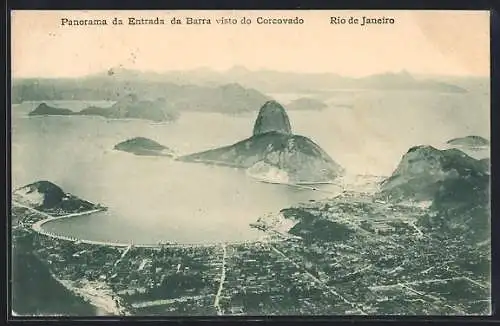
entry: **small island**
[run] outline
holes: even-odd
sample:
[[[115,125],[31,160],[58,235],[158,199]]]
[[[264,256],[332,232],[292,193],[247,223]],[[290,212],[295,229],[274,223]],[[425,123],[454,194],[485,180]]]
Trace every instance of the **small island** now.
[[[142,156],[167,156],[172,157],[175,155],[173,151],[166,146],[162,145],[155,141],[144,137],[136,137],[122,142],[114,146],[114,149]]]
[[[452,140],[447,141],[447,144],[456,146],[473,147],[482,147],[489,146],[490,142],[486,139],[480,136],[475,135],[471,135],[469,136],[463,137],[451,139]]]
[[[62,108],[58,108],[50,106],[44,102],[40,104],[35,108],[36,109],[29,113],[29,116],[38,116],[57,115],[73,115],[76,113],[73,111],[68,109]]]
[[[170,104],[163,98],[159,98],[155,100],[140,100],[135,94],[130,94],[115,102],[110,108],[91,106],[76,112],[68,109],[52,107],[42,102],[36,109],[29,113],[30,116],[42,115],[46,116],[51,115],[93,116],[100,116],[109,119],[139,119],[157,122],[174,121],[179,117],[178,111],[172,108]]]
[[[290,110],[322,110],[328,107],[325,103],[316,99],[304,97],[305,98],[301,98],[291,101],[286,107]]]

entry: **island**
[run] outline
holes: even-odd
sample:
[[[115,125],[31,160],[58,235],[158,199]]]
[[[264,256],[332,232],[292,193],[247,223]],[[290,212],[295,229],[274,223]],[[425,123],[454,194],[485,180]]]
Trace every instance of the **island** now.
[[[272,100],[267,102],[262,106],[256,119],[251,137],[231,145],[202,152],[179,157],[178,160],[189,162],[222,165],[245,169],[250,176],[266,182],[294,184],[308,184],[329,182],[343,174],[344,169],[337,163],[319,146],[307,137],[293,134],[288,116],[284,107],[276,101]]]
[[[168,103],[164,98],[159,98],[153,101],[149,100],[141,100],[134,94],[128,94],[128,95],[116,102],[110,108],[90,107],[82,110],[77,114],[82,115],[96,115],[112,119],[140,119],[149,120],[157,122],[168,121],[173,121],[178,119],[179,115],[178,111],[171,108]]]
[[[29,113],[29,116],[35,116],[60,115],[58,116],[74,115],[75,113],[74,111],[67,109],[63,108],[59,108],[47,105],[44,101],[43,103],[39,104],[34,110]]]
[[[490,142],[486,139],[480,136],[475,135],[471,135],[469,136],[463,137],[451,139],[452,140],[447,141],[447,144],[456,146],[471,147],[485,147],[490,145]]]
[[[292,110],[322,110],[328,107],[329,106],[317,99],[304,97],[305,98],[300,98],[292,101],[287,105],[287,109]]]
[[[178,111],[172,109],[164,98],[160,98],[153,101],[147,100],[139,100],[137,96],[133,94],[129,94],[116,102],[110,107],[105,108],[92,106],[77,112],[67,109],[50,107],[45,103],[41,103],[36,109],[29,113],[30,116],[43,115],[60,115],[83,116],[100,116],[109,119],[139,119],[148,120],[156,122],[175,121],[179,116]]]
[[[122,142],[114,146],[114,149],[142,156],[166,156],[170,157],[174,156],[174,152],[167,147],[153,140],[143,137],[136,137]]]

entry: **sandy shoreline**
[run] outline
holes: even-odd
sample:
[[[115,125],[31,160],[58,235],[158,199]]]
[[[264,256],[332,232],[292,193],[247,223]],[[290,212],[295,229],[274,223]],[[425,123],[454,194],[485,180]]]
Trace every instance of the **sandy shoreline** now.
[[[65,280],[61,280],[51,273],[52,277],[71,292],[81,297],[86,301],[104,312],[104,315],[112,315],[116,316],[127,315],[131,314],[123,307],[119,303],[120,299],[113,292],[105,283],[99,282],[83,281],[83,286],[82,287],[74,285],[76,282]]]

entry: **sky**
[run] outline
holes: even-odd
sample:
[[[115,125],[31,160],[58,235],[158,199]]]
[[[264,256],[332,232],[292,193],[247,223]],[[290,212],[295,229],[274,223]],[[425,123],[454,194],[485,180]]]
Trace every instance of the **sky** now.
[[[291,10],[285,11],[12,11],[11,43],[12,73],[14,78],[31,77],[75,77],[104,71],[116,67],[158,72],[206,67],[223,71],[239,64],[251,70],[263,69],[298,72],[331,73],[359,77],[373,74],[406,70],[415,74],[465,76],[489,76],[490,67],[489,46],[489,11],[338,11]],[[126,25],[128,17],[145,18],[163,18],[168,24],[174,16],[185,22],[186,17],[210,18],[212,25]],[[331,16],[344,18],[355,17],[361,21],[363,16],[372,18],[393,17],[396,23],[375,25],[330,24]],[[114,17],[122,18],[126,24],[119,26],[61,26],[61,19],[107,19],[109,25]],[[258,16],[269,18],[302,18],[305,22],[300,25],[268,25],[255,23]],[[218,25],[214,20],[221,17],[234,17],[239,21],[244,17],[252,19],[252,24]]]

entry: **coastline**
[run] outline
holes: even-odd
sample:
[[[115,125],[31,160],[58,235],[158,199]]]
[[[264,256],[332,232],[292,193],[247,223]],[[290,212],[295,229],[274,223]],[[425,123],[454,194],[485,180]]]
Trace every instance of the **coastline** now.
[[[96,312],[100,309],[81,296],[72,291],[63,285],[51,271],[48,265],[33,252],[33,249],[29,243],[22,244],[18,241],[13,244],[12,252],[15,271],[12,280],[12,308],[18,316],[45,316],[49,317],[62,316],[96,316]]]
[[[332,182],[328,182],[306,183],[293,183],[275,182],[275,181],[251,177],[253,179],[258,182],[272,184],[286,186],[294,188],[301,189],[317,191],[334,195],[341,193],[341,191],[337,192],[330,191],[328,190],[324,190],[314,187],[314,185],[334,185],[336,184]]]
[[[251,241],[229,242],[202,243],[188,244],[177,243],[141,244],[102,242],[69,237],[48,232],[43,229],[43,225],[48,222],[62,219],[89,215],[107,210],[105,207],[99,208],[77,213],[72,213],[54,217],[47,213],[13,200],[12,205],[26,209],[45,218],[31,224],[26,224],[22,226],[24,228],[47,237],[58,239],[76,244],[84,243],[94,245],[128,248],[136,247],[158,249],[165,247],[209,247],[222,246],[225,256],[225,249],[226,245],[240,245],[262,243],[272,243],[276,241],[283,241],[283,235],[277,233],[273,230],[260,230],[264,232],[262,237]],[[94,307],[97,316],[126,316],[132,314],[123,304],[121,299],[106,283],[99,281],[90,281],[86,279],[75,281],[67,280],[59,278],[41,258],[34,254],[34,258],[44,265],[53,279],[72,294]],[[224,273],[220,281],[219,290],[220,291],[224,282]],[[248,227],[254,228],[253,224]],[[273,231],[272,234],[267,231]]]
[[[273,239],[266,238],[270,235],[265,234],[260,238],[256,240],[246,241],[217,242],[203,243],[172,243],[144,244],[129,242],[130,243],[122,242],[124,243],[91,240],[69,237],[49,232],[43,230],[43,225],[49,222],[62,219],[83,216],[89,215],[108,210],[105,208],[101,208],[79,213],[75,213],[54,217],[49,214],[43,212],[32,207],[27,206],[13,200],[11,204],[28,209],[47,218],[33,223],[30,227],[32,231],[45,236],[57,239],[78,243],[106,246],[126,248],[130,246],[142,248],[155,248],[159,249],[163,247],[214,247],[222,244],[227,245],[242,245],[261,242],[269,242]],[[249,228],[253,228],[250,224]]]
[[[81,297],[86,301],[96,307],[96,309],[101,309],[108,315],[120,316],[123,315],[132,315],[127,310],[127,309],[120,305],[120,298],[114,299],[115,296],[112,290],[105,284],[101,282],[85,282],[83,287],[74,286],[74,282],[60,279],[51,272],[52,277],[63,286],[71,292]]]

